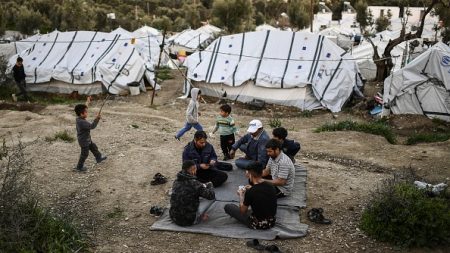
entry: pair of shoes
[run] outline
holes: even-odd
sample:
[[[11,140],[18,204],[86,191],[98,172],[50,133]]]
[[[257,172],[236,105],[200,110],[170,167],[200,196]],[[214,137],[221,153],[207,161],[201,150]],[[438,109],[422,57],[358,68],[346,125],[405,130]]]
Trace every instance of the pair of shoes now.
[[[83,166],[81,168],[77,166],[77,167],[74,168],[75,171],[82,172],[86,172],[87,171],[87,167]]]
[[[96,159],[97,164],[98,163],[102,163],[101,162],[107,159],[107,156],[103,156],[98,159]]]
[[[176,136],[173,137],[178,141],[181,142],[180,138]]]
[[[167,178],[160,173],[156,173],[153,178],[153,179],[150,183],[151,185],[155,185],[164,184],[167,182]]]
[[[162,207],[156,206],[152,206],[150,209],[150,214],[156,217],[158,217],[162,215],[164,211],[164,208]]]
[[[259,251],[267,251],[273,253],[281,253],[280,249],[275,245],[274,244],[266,246],[259,243],[258,239],[252,239],[254,240],[247,241],[246,245],[249,247],[250,247]]]
[[[323,215],[323,209],[321,208],[312,208],[312,209],[308,211],[308,219],[313,222],[320,224],[324,224],[328,225],[332,223],[330,219],[326,219]]]

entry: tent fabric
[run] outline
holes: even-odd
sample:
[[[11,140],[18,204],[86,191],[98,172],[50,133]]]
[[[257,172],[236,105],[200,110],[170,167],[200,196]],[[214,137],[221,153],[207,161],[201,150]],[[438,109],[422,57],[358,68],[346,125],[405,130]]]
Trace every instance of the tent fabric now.
[[[206,212],[209,217],[207,221],[188,227],[182,227],[175,224],[170,220],[167,207],[162,216],[151,226],[151,230],[162,230],[209,234],[217,236],[235,238],[248,238],[268,240],[272,240],[278,238],[296,238],[305,236],[307,233],[308,225],[300,223],[299,214],[299,208],[306,208],[306,189],[307,169],[301,165],[296,164],[294,189],[292,193],[292,196],[278,199],[277,218],[276,226],[268,230],[253,230],[246,227],[224,212],[224,206],[229,203],[238,204],[239,199],[236,193],[239,185],[244,185],[248,184],[248,180],[245,176],[244,170],[238,169],[233,165],[234,169],[228,173],[228,180],[221,186],[215,189],[216,199],[212,201],[211,200],[201,199],[199,209],[202,212]]]
[[[274,89],[286,89],[310,86],[317,101],[324,107],[334,112],[339,111],[355,89],[362,84],[358,74],[358,68],[351,57],[346,52],[324,36],[303,32],[271,31],[262,31],[237,34],[221,37],[217,39],[203,51],[197,52],[187,57],[185,64],[188,68],[188,78],[195,81],[211,84],[223,84],[234,87],[240,86],[252,79],[256,86]]]
[[[206,47],[221,31],[221,29],[214,26],[208,24],[201,27],[195,30],[191,29],[187,29],[181,32],[170,37],[167,42],[178,48],[190,51],[194,51],[202,47]],[[176,50],[171,50],[172,53]]]
[[[29,48],[10,58],[9,65],[14,66],[17,56],[21,56],[24,60],[24,64],[26,75],[26,83],[31,84],[46,83],[51,81],[52,79],[62,81],[73,85],[73,90],[77,90],[79,85],[96,83],[98,81],[102,83],[108,91],[113,94],[118,94],[129,89],[127,84],[133,82],[141,82],[141,88],[144,88],[142,80],[145,74],[150,79],[153,75],[146,66],[146,57],[140,52],[127,35],[116,33],[108,33],[84,31],[63,32],[54,31],[54,32],[40,36],[36,42]]]
[[[395,72],[387,78],[384,83],[384,102],[390,106],[391,111],[395,114],[423,114],[431,118],[439,118],[446,121],[450,121],[450,47],[441,42],[439,42],[405,66],[405,67]]]

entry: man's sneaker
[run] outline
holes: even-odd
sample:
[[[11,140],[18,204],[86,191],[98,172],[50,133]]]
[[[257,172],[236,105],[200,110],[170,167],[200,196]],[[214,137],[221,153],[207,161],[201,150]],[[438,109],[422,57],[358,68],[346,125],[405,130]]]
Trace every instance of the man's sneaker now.
[[[83,166],[84,167],[79,168],[81,167],[75,167],[74,170],[79,172],[83,172],[87,171],[87,167]]]
[[[176,136],[174,138],[178,141],[180,142],[180,138]]]
[[[102,163],[101,162],[107,159],[107,156],[104,156],[98,159],[96,159],[97,164],[98,163]]]

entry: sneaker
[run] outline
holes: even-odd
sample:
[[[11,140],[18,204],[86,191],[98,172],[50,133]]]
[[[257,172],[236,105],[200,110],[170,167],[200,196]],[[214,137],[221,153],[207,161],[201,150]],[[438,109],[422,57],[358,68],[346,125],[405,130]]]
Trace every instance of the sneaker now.
[[[80,172],[86,172],[87,171],[87,167],[83,166],[84,167],[79,168],[81,167],[75,167],[74,170]]]
[[[150,210],[150,214],[154,216],[154,217],[158,217],[162,215],[164,211],[164,208],[162,207],[156,206],[152,206]]]
[[[103,161],[107,159],[107,156],[102,156],[101,158],[97,159],[96,160],[97,163],[101,163]]]
[[[13,102],[17,102],[17,99],[16,94],[12,94],[12,98]]]
[[[177,141],[181,142],[180,138],[176,136],[174,137]]]

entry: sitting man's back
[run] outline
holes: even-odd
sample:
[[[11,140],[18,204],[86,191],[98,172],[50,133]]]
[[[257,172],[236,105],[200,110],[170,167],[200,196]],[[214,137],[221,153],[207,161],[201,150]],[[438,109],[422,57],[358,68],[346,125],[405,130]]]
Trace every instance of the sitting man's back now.
[[[177,178],[173,184],[171,198],[170,202],[171,206],[169,212],[170,217],[175,224],[182,226],[189,226],[200,222],[203,214],[198,211],[199,203],[199,196],[211,200],[215,198],[215,195],[213,187],[211,183],[204,184],[198,181],[196,177],[196,164],[192,161],[189,160],[184,162],[182,170],[177,174]]]

